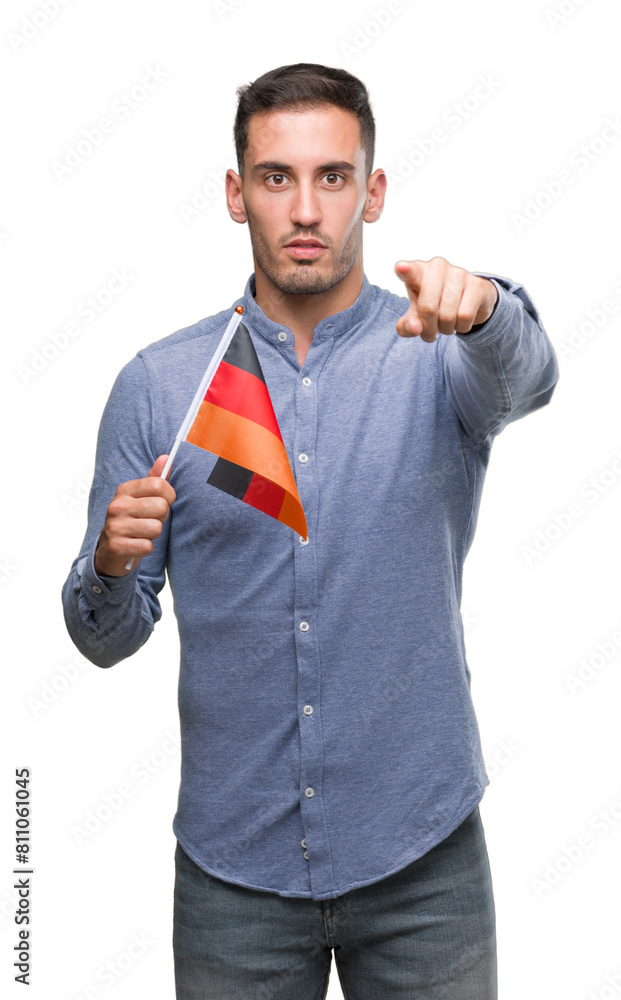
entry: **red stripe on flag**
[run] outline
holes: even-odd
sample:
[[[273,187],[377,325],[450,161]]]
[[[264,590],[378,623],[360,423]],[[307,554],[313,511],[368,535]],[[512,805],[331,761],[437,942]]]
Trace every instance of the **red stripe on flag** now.
[[[280,486],[255,472],[243,498],[243,501],[277,519],[281,510],[286,491]]]
[[[221,360],[204,398],[208,402],[258,423],[270,431],[281,441],[282,439],[270,396],[266,384],[250,373]]]

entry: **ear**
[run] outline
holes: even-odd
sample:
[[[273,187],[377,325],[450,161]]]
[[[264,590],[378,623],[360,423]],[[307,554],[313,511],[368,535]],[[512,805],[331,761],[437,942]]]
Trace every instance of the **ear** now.
[[[230,168],[226,172],[225,182],[226,200],[229,213],[232,219],[241,224],[245,223],[247,219],[242,192],[242,179],[235,171]]]
[[[387,183],[386,175],[382,169],[378,168],[369,178],[367,186],[367,196],[365,212],[363,216],[363,220],[370,223],[378,221],[384,206],[384,200]]]

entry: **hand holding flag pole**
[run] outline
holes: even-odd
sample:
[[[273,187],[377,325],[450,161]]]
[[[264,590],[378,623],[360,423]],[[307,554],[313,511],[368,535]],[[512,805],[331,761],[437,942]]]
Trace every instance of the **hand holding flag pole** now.
[[[181,441],[185,440],[220,456],[206,482],[283,522],[307,539],[307,525],[295,482],[266,384],[249,332],[241,322],[244,309],[240,304],[235,310],[198,388],[181,426],[161,475],[165,480]],[[130,570],[134,561],[133,556],[125,566]]]

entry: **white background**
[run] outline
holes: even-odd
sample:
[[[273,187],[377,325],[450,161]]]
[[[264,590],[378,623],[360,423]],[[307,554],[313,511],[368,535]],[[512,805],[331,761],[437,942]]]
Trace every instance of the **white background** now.
[[[48,17],[34,0],[5,0],[1,12],[3,177],[1,210],[3,471],[0,604],[3,616],[2,826],[0,832],[0,975],[5,997],[25,993],[13,980],[14,768],[32,768],[32,999],[174,997],[172,945],[173,832],[179,771],[177,704],[178,641],[170,591],[162,591],[163,618],[144,649],[106,672],[81,659],[64,628],[60,592],[86,528],[86,503],[101,412],[118,370],[146,344],[229,306],[241,293],[253,266],[247,229],[231,222],[217,178],[236,165],[232,140],[236,87],[281,64],[306,61],[345,67],[367,83],[377,121],[376,166],[391,172],[383,217],[365,232],[365,272],[372,283],[403,294],[394,262],[440,255],[457,265],[511,277],[531,294],[559,357],[561,375],[551,405],[509,426],[494,443],[474,543],[466,563],[462,606],[474,701],[491,782],[481,803],[496,900],[501,1000],[621,997],[620,919],[621,863],[619,520],[621,433],[619,418],[621,276],[619,192],[621,133],[606,130],[607,117],[621,125],[618,43],[621,20],[616,0],[501,3],[497,0],[393,2],[388,25],[373,16],[388,4],[292,4],[245,0],[217,5],[205,0],[88,0],[48,1]],[[79,164],[58,177],[68,153],[153,68],[161,81]],[[75,831],[125,781],[133,792],[100,828],[79,842]],[[81,303],[106,287],[116,267],[132,277],[90,323],[78,317]],[[428,155],[416,158],[417,145],[440,127],[447,138]],[[134,934],[148,941],[140,957],[126,961]],[[203,190],[203,206],[186,222],[181,211]],[[333,962],[328,1000],[342,996]],[[77,319],[80,333],[63,339],[60,332]],[[564,169],[572,183],[552,185]],[[107,962],[121,973],[105,980]]]

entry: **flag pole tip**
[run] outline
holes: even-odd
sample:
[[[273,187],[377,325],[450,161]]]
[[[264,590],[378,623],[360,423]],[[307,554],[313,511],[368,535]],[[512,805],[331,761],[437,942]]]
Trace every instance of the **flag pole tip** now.
[[[240,313],[238,314],[243,314],[244,310],[244,307],[241,305],[237,305],[239,306],[235,307],[235,312]]]

